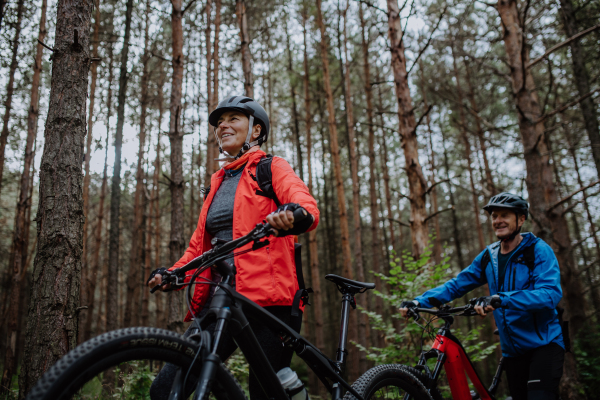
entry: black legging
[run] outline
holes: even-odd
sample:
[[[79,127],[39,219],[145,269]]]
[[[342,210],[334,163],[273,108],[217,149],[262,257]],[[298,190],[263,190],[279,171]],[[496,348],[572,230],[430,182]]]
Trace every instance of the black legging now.
[[[273,368],[276,372],[290,365],[293,354],[293,350],[288,347],[283,347],[280,339],[276,333],[254,320],[250,320],[250,325],[265,354],[270,361]],[[172,364],[167,363],[155,378],[150,389],[150,394],[151,400],[167,400],[178,368]],[[291,316],[291,306],[270,306],[264,308],[276,317],[296,331],[300,332],[302,320],[302,315],[295,317]],[[238,348],[228,330],[223,334],[218,353],[223,362]],[[250,369],[249,380],[249,391],[251,400],[268,400],[253,372]],[[195,331],[194,325],[191,325],[183,336],[188,336]],[[213,323],[206,330],[214,334],[216,323]]]

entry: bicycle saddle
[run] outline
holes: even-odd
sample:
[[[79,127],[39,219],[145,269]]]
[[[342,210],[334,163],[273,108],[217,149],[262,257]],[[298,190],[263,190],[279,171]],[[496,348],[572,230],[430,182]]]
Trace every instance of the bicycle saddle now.
[[[348,293],[352,295],[365,292],[367,290],[375,288],[375,284],[356,281],[336,275],[332,274],[328,274],[325,278],[330,281],[334,283],[342,294]]]

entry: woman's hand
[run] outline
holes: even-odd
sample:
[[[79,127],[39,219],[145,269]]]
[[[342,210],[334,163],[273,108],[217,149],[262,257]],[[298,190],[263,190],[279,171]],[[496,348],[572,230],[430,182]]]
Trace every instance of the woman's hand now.
[[[274,212],[266,216],[266,221],[270,224],[274,231],[276,236],[279,236],[279,230],[288,230],[293,228],[294,217],[293,216],[293,212],[289,210],[285,210],[287,211]]]
[[[148,287],[152,288],[162,283],[162,275],[160,274],[155,274],[152,278],[148,280],[147,285]],[[162,287],[160,289],[162,292],[171,288],[171,284],[169,284]]]

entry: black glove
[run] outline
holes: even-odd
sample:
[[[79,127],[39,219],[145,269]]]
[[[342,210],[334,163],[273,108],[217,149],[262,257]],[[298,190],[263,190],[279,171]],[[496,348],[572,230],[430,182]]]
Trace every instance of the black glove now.
[[[278,232],[278,237],[281,237],[291,235],[299,235],[306,232],[312,225],[314,221],[314,219],[310,213],[297,203],[288,203],[279,206],[275,212],[276,213],[284,211],[292,211],[294,214],[294,218],[293,227],[287,230],[279,229]]]
[[[474,305],[478,305],[483,307],[484,309],[488,307],[486,306],[491,306],[495,309],[497,309],[501,307],[502,300],[501,299],[499,295],[495,295],[491,296],[484,296],[477,298]]]
[[[146,285],[158,274],[162,275],[163,276],[166,274],[167,270],[167,268],[162,267],[164,268],[159,268],[153,271],[150,275],[146,283]]]
[[[411,309],[416,308],[419,306],[412,301],[403,301],[400,306],[400,308],[404,308]]]

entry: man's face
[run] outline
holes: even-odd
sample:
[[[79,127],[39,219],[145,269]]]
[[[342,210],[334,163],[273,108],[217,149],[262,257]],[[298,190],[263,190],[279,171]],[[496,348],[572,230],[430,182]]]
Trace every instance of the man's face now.
[[[491,215],[493,228],[498,239],[503,239],[508,237],[517,229],[522,226],[525,220],[525,216],[521,214],[517,215],[514,211],[508,209],[498,208],[497,209],[493,209]]]

